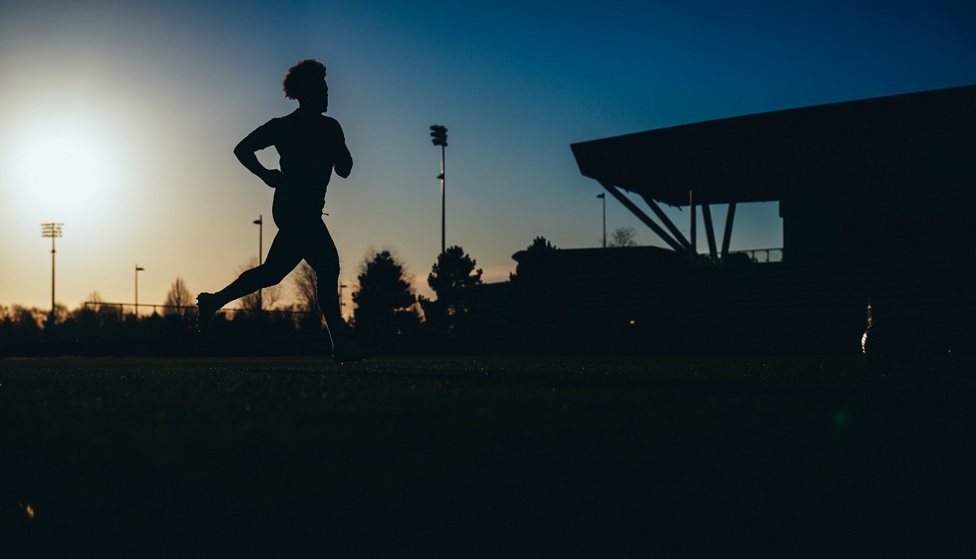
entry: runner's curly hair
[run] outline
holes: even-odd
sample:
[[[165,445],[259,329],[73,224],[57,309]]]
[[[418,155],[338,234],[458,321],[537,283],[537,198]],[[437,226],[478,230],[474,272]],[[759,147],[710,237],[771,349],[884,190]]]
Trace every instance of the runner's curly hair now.
[[[289,69],[282,83],[282,89],[287,99],[301,99],[311,87],[318,85],[326,77],[326,69],[325,65],[314,59],[306,59],[301,61]]]

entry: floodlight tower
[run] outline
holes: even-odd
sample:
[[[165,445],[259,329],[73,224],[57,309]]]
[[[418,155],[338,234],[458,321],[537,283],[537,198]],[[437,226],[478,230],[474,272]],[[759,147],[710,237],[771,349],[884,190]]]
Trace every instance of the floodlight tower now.
[[[53,318],[55,311],[55,239],[62,237],[62,233],[63,223],[41,223],[42,231],[42,238],[51,238],[52,242],[52,247],[51,251],[52,259],[51,301],[51,315]]]
[[[440,125],[432,125],[430,127],[433,146],[441,146],[442,150],[441,165],[441,171],[439,176],[441,188],[441,204],[442,230],[441,255],[445,252],[446,229],[445,224],[445,149],[447,145],[447,127]]]

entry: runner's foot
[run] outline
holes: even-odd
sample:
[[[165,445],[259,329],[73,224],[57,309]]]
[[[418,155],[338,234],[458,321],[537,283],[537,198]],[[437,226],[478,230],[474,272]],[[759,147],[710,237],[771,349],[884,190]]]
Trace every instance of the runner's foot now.
[[[201,293],[197,296],[198,310],[198,317],[197,330],[201,332],[205,330],[210,320],[220,307],[215,300],[215,295],[211,293]]]
[[[341,365],[347,363],[361,361],[367,358],[366,354],[354,343],[347,341],[343,341],[335,344],[333,348],[333,357],[336,363]]]

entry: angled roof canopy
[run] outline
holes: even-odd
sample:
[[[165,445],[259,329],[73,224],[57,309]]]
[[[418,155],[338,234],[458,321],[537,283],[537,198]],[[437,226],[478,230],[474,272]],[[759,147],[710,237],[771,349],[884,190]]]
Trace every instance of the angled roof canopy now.
[[[857,184],[859,188],[881,189],[920,174],[919,166],[938,167],[942,149],[958,160],[957,147],[972,142],[963,138],[973,135],[976,124],[976,85],[786,110],[697,123],[572,144],[572,150],[583,175],[676,207],[689,205],[689,191],[694,191],[695,204],[720,204],[783,200],[793,188],[815,188],[826,183]]]

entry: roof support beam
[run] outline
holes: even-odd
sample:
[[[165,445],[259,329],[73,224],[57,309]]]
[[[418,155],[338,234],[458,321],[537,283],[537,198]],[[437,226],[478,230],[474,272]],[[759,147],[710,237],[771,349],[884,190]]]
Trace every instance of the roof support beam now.
[[[668,217],[654,200],[649,196],[641,194],[641,196],[658,218],[670,232],[674,239],[682,245],[683,250],[687,251],[690,245],[688,241],[680,231]]]
[[[709,253],[712,259],[717,259],[716,239],[715,238],[713,223],[709,204],[702,204],[702,211],[703,217],[709,249]]]
[[[731,202],[728,207],[728,211],[724,231],[722,251],[722,260],[724,263],[727,259],[729,254],[730,241],[736,209],[736,202]]]
[[[673,249],[677,251],[683,251],[687,249],[675,240],[662,228],[611,183],[603,181],[599,181],[601,185],[664,241]]]

